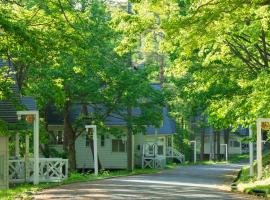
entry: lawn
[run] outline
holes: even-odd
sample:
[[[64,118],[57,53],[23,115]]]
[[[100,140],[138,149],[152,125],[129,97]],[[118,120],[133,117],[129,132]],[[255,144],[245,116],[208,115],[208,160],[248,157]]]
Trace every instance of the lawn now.
[[[236,180],[237,188],[238,190],[242,192],[253,194],[261,193],[264,196],[270,197],[270,152],[269,152],[263,156],[263,177],[261,180],[257,180],[257,171],[256,166],[257,168],[256,162],[254,162],[254,176],[250,177],[249,174],[249,170],[250,170],[249,166],[246,166],[242,168],[241,173],[237,181]]]
[[[112,171],[103,171],[99,174],[101,175],[96,176],[92,173],[84,173],[86,174],[74,173],[70,174],[69,178],[63,182],[61,183],[42,183],[36,186],[35,186],[31,184],[24,184],[18,185],[15,187],[5,190],[0,191],[0,199],[7,200],[12,200],[16,198],[21,199],[29,199],[30,195],[44,189],[66,184],[69,184],[78,182],[82,182],[98,180],[115,177],[126,176],[142,174],[145,174],[158,173],[162,171],[161,169],[136,169],[132,172],[126,170]],[[173,168],[173,165],[171,165],[170,168]]]

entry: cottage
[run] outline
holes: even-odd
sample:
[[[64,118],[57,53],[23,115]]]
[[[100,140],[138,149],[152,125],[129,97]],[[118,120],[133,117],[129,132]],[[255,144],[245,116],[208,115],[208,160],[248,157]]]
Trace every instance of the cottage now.
[[[30,97],[24,97],[20,95],[13,66],[12,65],[10,59],[5,60],[0,57],[0,70],[4,69],[8,72],[7,76],[11,77],[15,81],[9,86],[11,89],[10,94],[7,99],[0,101],[0,119],[3,124],[7,124],[9,126],[15,126],[21,116],[26,114],[26,118],[33,119],[28,122],[33,123],[34,134],[34,158],[29,157],[30,138],[29,135],[25,135],[25,141],[21,140],[19,130],[14,139],[15,147],[15,151],[13,155],[9,155],[8,150],[8,138],[0,137],[0,185],[2,185],[3,180],[15,183],[24,182],[33,182],[37,184],[41,181],[45,182],[54,181],[60,181],[67,178],[67,161],[60,158],[49,159],[45,158],[40,159],[38,154],[39,150],[39,116],[34,99]],[[25,143],[25,152],[21,152],[20,143]]]
[[[237,131],[235,133],[233,132],[229,132],[228,137],[228,142],[227,146],[229,155],[234,154],[239,154],[246,153],[249,151],[248,146],[248,142],[243,142],[243,138],[248,136],[248,129],[246,129],[239,127]],[[214,154],[217,153],[217,144],[218,146],[217,138],[215,138],[214,129],[213,127],[207,127],[209,128],[205,128],[204,145],[204,158],[210,159],[214,159]],[[223,129],[219,134],[220,134],[220,151],[221,157],[225,158],[226,150],[225,144],[226,144],[225,138],[224,135],[225,133]],[[200,135],[197,135],[197,140],[200,147]],[[197,151],[199,151],[199,148],[197,148]]]
[[[142,133],[134,135],[133,154],[134,152],[134,164],[138,167],[163,167],[167,159],[176,159],[180,162],[184,161],[184,156],[173,147],[173,137],[176,132],[175,123],[169,116],[167,108],[163,108],[163,124],[157,129],[151,126],[146,127],[146,133]],[[125,121],[114,115],[107,116],[104,126],[116,128],[122,132],[121,136],[115,136],[109,133],[101,132],[98,128],[98,143],[97,148],[98,156],[103,169],[123,169],[127,168],[126,136],[127,130]],[[63,153],[63,136],[64,130],[62,117],[54,110],[50,110],[47,117],[49,130],[51,135],[50,148],[54,149],[58,152]],[[77,169],[89,169],[94,167],[92,153],[89,142],[88,135],[84,132],[75,140],[76,158],[76,165]],[[72,108],[71,119],[73,120],[77,118],[82,111],[82,106],[79,104],[74,104]],[[89,106],[87,111],[91,112],[91,108]],[[134,109],[135,114],[136,113],[140,112]]]

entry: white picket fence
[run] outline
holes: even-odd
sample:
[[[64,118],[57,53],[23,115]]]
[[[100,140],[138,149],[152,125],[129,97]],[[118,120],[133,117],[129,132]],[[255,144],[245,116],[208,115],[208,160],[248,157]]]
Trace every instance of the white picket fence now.
[[[62,181],[68,177],[68,161],[67,159],[55,158],[39,158],[39,181],[42,182],[60,182]],[[25,159],[19,159],[9,160],[9,182],[14,183],[28,182],[32,182],[33,181],[34,167],[34,160],[35,159],[31,158],[26,162],[25,163]]]

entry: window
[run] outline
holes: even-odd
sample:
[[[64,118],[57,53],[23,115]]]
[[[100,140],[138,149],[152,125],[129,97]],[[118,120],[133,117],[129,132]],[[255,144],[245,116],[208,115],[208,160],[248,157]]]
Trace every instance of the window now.
[[[56,141],[57,139],[57,144],[63,144],[64,136],[64,134],[62,130],[58,130],[57,132]]]
[[[163,155],[163,145],[158,145],[158,153],[157,151],[158,155]]]
[[[121,141],[123,140],[117,139],[112,139],[112,152],[126,152],[126,142]]]
[[[152,157],[155,153],[155,146],[153,145],[149,145],[148,148],[148,155],[152,155]]]
[[[105,146],[105,136],[103,135],[101,135],[101,146]]]
[[[240,142],[233,140],[235,141],[230,141],[230,147],[240,147]]]
[[[63,144],[64,136],[64,132],[61,130],[58,130],[54,131],[50,131],[50,136],[51,144]]]

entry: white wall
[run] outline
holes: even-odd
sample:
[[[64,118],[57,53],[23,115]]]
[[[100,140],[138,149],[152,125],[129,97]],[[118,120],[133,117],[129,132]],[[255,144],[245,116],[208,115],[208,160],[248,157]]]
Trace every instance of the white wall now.
[[[205,154],[208,154],[213,153],[213,136],[211,136],[207,135],[206,137],[205,135],[205,141],[204,148]],[[229,152],[227,153],[232,154],[240,154],[241,152],[240,144],[238,147],[231,146],[229,142],[228,148]],[[240,142],[240,138],[234,135],[231,135],[229,141],[233,141],[236,141]],[[225,147],[223,146],[221,146],[220,150],[221,154],[224,154],[225,150]],[[224,139],[222,135],[220,138],[220,144],[224,144]],[[200,146],[198,142],[197,152],[198,150],[200,153]]]

